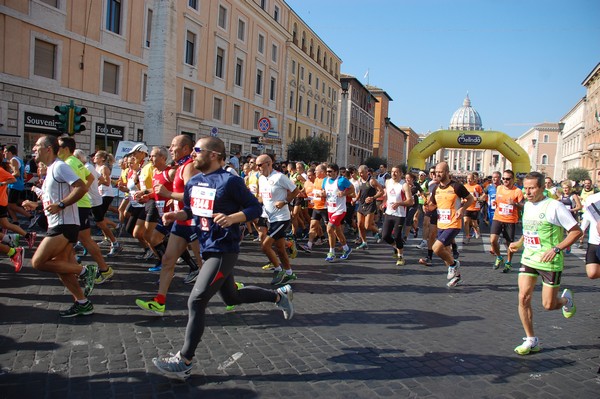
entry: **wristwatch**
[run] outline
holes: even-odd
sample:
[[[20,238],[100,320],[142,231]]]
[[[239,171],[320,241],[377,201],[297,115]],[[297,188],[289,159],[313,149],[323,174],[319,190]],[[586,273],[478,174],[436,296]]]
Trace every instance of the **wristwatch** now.
[[[553,249],[555,253],[555,254],[559,254],[562,250],[561,249],[557,247],[553,247]]]
[[[66,206],[61,200],[58,205],[58,206],[60,209],[64,209]]]

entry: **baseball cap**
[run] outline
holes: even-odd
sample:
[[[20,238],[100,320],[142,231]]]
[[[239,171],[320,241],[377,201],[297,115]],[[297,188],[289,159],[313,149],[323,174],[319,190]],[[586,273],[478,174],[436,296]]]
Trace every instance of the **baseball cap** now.
[[[148,154],[148,147],[144,144],[143,144],[139,143],[141,144],[136,144],[130,151],[127,155],[130,155],[138,151]]]
[[[419,174],[419,175],[423,175],[426,176],[426,173],[424,171],[420,171]]]

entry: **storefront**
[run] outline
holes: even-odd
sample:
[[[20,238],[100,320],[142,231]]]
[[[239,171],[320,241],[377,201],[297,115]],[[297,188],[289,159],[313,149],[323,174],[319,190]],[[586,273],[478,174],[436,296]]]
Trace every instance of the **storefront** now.
[[[50,135],[58,137],[61,133],[56,130],[56,123],[54,119],[54,115],[47,115],[30,112],[24,112],[24,132],[23,149],[18,149],[18,154],[26,158],[27,156],[32,154],[32,149],[38,139],[44,135]]]
[[[124,140],[125,127],[111,124],[96,123],[94,131],[95,133],[95,142],[94,151],[103,150],[107,151],[108,153],[115,154],[119,142]]]

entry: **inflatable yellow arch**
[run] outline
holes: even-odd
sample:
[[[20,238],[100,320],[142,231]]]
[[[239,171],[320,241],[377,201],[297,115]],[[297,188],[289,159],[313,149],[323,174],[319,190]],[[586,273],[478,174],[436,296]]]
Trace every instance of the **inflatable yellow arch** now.
[[[469,131],[447,130],[439,130],[430,134],[421,142],[416,145],[411,151],[408,157],[407,164],[409,170],[424,170],[426,165],[425,160],[441,148],[474,149],[491,149],[499,151],[502,154],[511,162],[513,171],[518,175],[522,176],[531,171],[530,159],[528,153],[506,134],[498,131]]]

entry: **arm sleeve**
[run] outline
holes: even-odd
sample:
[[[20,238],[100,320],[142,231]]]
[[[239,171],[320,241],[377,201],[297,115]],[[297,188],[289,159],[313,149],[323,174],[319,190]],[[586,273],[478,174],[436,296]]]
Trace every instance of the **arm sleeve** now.
[[[463,185],[459,183],[455,183],[455,184],[454,188],[457,195],[461,198],[465,198],[469,196],[471,194],[470,193],[467,188]]]

